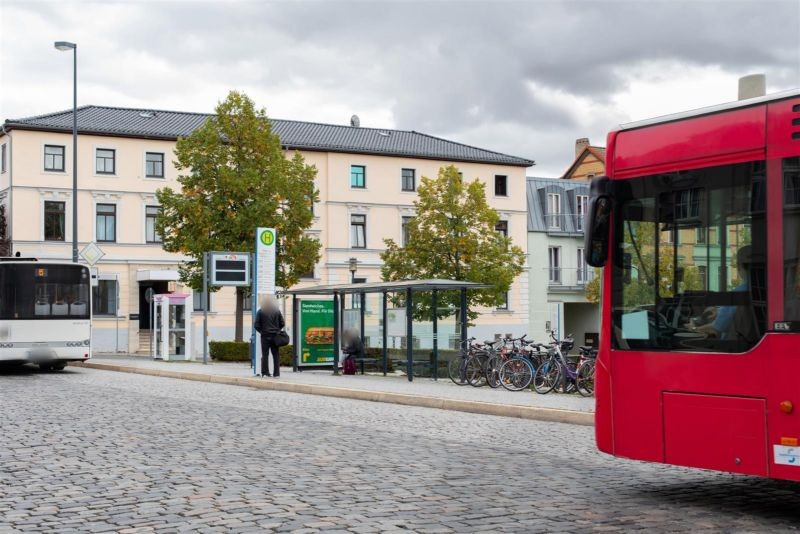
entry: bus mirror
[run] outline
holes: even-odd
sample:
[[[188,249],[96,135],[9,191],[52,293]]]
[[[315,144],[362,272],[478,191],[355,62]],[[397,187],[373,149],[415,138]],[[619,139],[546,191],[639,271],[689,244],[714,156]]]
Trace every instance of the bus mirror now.
[[[606,262],[609,247],[608,243],[611,219],[612,204],[611,195],[611,181],[607,176],[594,177],[591,186],[591,194],[587,211],[585,228],[586,228],[584,252],[586,263],[594,267],[603,267]]]

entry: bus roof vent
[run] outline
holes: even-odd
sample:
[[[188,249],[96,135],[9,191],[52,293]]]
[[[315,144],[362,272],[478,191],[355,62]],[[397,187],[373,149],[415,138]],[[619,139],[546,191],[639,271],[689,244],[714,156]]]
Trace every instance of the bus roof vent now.
[[[753,74],[739,78],[738,85],[738,100],[744,100],[758,97],[762,97],[766,95],[766,79],[765,74]]]

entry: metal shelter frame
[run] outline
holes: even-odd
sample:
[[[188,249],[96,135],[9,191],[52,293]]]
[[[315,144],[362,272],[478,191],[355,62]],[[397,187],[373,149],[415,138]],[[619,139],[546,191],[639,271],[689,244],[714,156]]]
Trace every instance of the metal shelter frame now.
[[[467,340],[467,290],[487,288],[491,286],[478,283],[444,279],[425,279],[384,282],[357,283],[315,286],[285,291],[285,294],[292,295],[292,338],[294,342],[293,369],[298,372],[299,334],[299,315],[298,296],[333,296],[334,350],[333,375],[339,375],[340,325],[345,294],[359,294],[361,303],[360,310],[360,335],[365,346],[365,294],[370,293],[382,293],[382,346],[383,374],[387,375],[388,339],[387,305],[389,293],[406,293],[406,363],[408,380],[413,382],[413,291],[432,292],[433,359],[434,379],[438,378],[438,334],[437,299],[439,290],[460,290],[460,334],[462,345]]]

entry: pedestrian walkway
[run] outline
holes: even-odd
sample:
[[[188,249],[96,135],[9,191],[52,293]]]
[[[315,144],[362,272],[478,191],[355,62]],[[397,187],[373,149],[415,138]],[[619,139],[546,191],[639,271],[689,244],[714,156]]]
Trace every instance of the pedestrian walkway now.
[[[355,398],[374,401],[435,407],[455,410],[584,424],[593,424],[594,399],[571,395],[555,394],[539,395],[530,391],[510,392],[502,388],[459,386],[446,378],[436,381],[425,377],[409,382],[405,376],[359,375],[334,375],[329,371],[313,371],[293,372],[291,368],[282,368],[280,378],[253,378],[249,363],[211,362],[206,365],[199,362],[169,362],[153,360],[145,357],[108,355],[96,355],[86,366],[114,370],[150,374],[234,384],[277,390]]]

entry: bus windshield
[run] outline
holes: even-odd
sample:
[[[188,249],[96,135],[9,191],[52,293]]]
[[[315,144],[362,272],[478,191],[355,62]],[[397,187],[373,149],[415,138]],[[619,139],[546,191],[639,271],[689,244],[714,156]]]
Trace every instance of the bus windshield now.
[[[90,319],[89,297],[90,287],[89,271],[80,265],[32,263],[28,264],[10,263],[0,263],[0,320],[85,319]]]
[[[766,283],[765,168],[763,162],[753,162],[655,175],[616,181],[614,188],[616,204],[613,253],[612,306],[613,344],[616,349],[730,352],[744,352],[756,344],[766,330]]]

